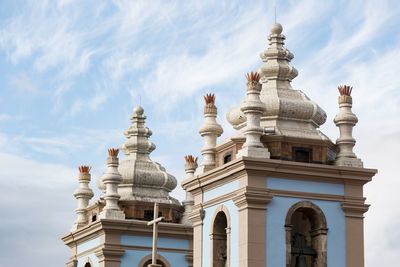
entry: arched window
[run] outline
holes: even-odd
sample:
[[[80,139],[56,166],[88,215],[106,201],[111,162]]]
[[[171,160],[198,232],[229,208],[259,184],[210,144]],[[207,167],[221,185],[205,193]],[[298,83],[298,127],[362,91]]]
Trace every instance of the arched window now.
[[[152,262],[152,261],[151,259],[147,260],[141,267],[148,267],[148,264],[149,266]],[[161,260],[157,260],[157,264],[161,266],[162,267],[166,267],[165,263],[162,261]]]
[[[91,267],[91,265],[88,261],[84,266],[85,267]]]
[[[326,219],[321,209],[310,201],[302,201],[292,206],[289,210],[285,221],[286,237],[286,267],[293,267],[302,266],[307,267],[327,267],[327,226]]]
[[[229,266],[230,250],[230,233],[229,214],[228,210],[225,206],[221,206],[216,212],[213,222],[212,228],[212,232],[210,235],[210,239],[212,243],[212,267],[225,267]]]
[[[138,267],[148,267],[152,262],[152,255],[150,254],[146,256],[139,262]],[[161,267],[171,267],[170,263],[168,262],[166,258],[165,258],[159,254],[157,254],[157,264],[161,265]]]

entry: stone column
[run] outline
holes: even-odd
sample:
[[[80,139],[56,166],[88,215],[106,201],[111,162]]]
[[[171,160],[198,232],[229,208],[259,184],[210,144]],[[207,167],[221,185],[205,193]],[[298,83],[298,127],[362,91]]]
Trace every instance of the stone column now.
[[[118,155],[119,149],[109,149],[108,152],[109,155],[107,159],[107,163],[108,167],[102,178],[103,183],[105,184],[106,190],[104,197],[106,204],[99,216],[100,219],[117,219],[121,220],[125,219],[125,215],[118,205],[118,200],[120,199],[120,195],[118,193],[118,184],[122,182],[122,178],[118,170]]]
[[[183,216],[181,220],[181,223],[188,225],[192,225],[192,223],[189,218],[194,204],[194,200],[192,194],[189,192],[185,190],[186,192],[186,197],[184,201],[182,202],[184,206],[184,211],[185,209]],[[186,179],[190,180],[194,178],[194,173],[196,169],[198,166],[197,161],[197,157],[193,157],[192,155],[187,155],[189,156],[185,156],[185,165]]]
[[[237,157],[245,156],[250,157],[265,158],[269,158],[270,154],[267,148],[262,144],[260,140],[263,130],[260,124],[260,118],[265,109],[265,105],[261,102],[260,97],[261,86],[260,82],[260,75],[256,72],[252,72],[247,74],[247,95],[245,100],[242,104],[240,109],[243,111],[246,117],[246,126],[244,129],[244,133],[246,140],[242,148],[238,152]]]
[[[93,191],[89,187],[89,183],[91,179],[90,171],[91,167],[87,166],[78,166],[79,172],[79,188],[74,192],[74,196],[78,202],[78,207],[76,210],[77,218],[72,228],[73,231],[78,229],[84,226],[88,223],[87,214],[86,208],[88,207],[89,201],[93,196]]]
[[[218,124],[216,120],[217,114],[217,108],[215,105],[215,94],[206,94],[204,97],[205,102],[204,111],[204,122],[199,132],[204,139],[204,143],[203,147],[201,151],[203,158],[203,162],[199,169],[198,168],[199,173],[205,172],[215,167],[215,150],[217,138],[223,133],[222,127]]]
[[[340,131],[340,135],[336,142],[339,148],[339,152],[336,157],[335,165],[340,166],[344,166],[357,167],[362,168],[363,166],[361,159],[357,158],[353,151],[356,141],[352,135],[353,128],[359,120],[352,111],[352,96],[351,98],[352,87],[346,85],[338,86],[338,88],[340,95],[338,99],[339,105],[339,112],[334,119],[334,122]]]

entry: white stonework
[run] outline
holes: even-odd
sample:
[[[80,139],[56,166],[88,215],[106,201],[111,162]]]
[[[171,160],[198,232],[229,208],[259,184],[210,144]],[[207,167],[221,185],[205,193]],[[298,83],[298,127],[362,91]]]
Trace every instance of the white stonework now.
[[[359,120],[352,111],[352,99],[351,95],[352,87],[346,86],[339,86],[340,95],[338,99],[339,105],[339,113],[334,117],[334,122],[340,131],[340,135],[336,142],[339,148],[339,152],[336,157],[335,165],[341,166],[358,167],[362,168],[363,166],[362,160],[358,158],[353,151],[356,141],[352,135],[353,128]]]
[[[87,213],[86,208],[88,207],[89,201],[94,195],[92,190],[88,187],[91,179],[90,170],[90,166],[80,166],[79,169],[80,173],[79,174],[79,188],[74,192],[74,196],[78,202],[78,207],[76,210],[77,218],[71,230],[76,230],[83,226],[87,224]]]
[[[200,135],[204,138],[204,143],[203,147],[201,151],[203,158],[203,162],[201,166],[197,170],[198,173],[202,173],[207,171],[215,167],[215,150],[217,139],[223,132],[222,127],[218,124],[216,120],[217,114],[217,108],[215,105],[215,96],[212,94],[208,94],[203,98],[205,99],[204,114],[204,120],[203,124],[199,130]]]
[[[192,212],[194,201],[192,194],[186,190],[185,189],[186,195],[185,199],[182,203],[184,207],[184,211],[183,215],[181,219],[181,223],[188,225],[192,225],[192,221],[189,218]],[[198,166],[197,161],[197,157],[193,157],[192,155],[187,155],[189,156],[185,156],[185,165],[186,179],[189,180],[194,178],[194,174],[196,169]]]
[[[247,75],[248,82],[247,83],[247,95],[246,100],[242,103],[241,107],[241,111],[245,114],[247,123],[243,131],[245,136],[246,140],[242,148],[238,152],[237,157],[243,156],[261,158],[269,158],[270,154],[267,148],[261,143],[260,138],[263,133],[263,130],[260,125],[260,117],[263,112],[266,109],[260,99],[261,84],[259,82],[260,77],[258,73],[251,73]]]
[[[117,219],[121,220],[125,219],[125,215],[118,205],[118,200],[120,199],[120,195],[118,193],[118,184],[121,184],[122,178],[118,170],[118,149],[109,149],[109,156],[107,159],[107,164],[108,166],[106,171],[102,177],[102,180],[105,185],[106,189],[104,197],[105,201],[105,206],[99,216],[100,219]]]
[[[302,91],[293,89],[290,82],[298,75],[298,71],[288,63],[294,58],[292,53],[284,47],[284,43],[285,37],[282,33],[282,26],[276,22],[272,27],[269,37],[269,47],[260,55],[262,59],[263,63],[259,71],[261,77],[262,89],[260,94],[260,98],[265,108],[260,119],[260,123],[263,128],[273,129],[275,135],[324,140],[329,139],[323,134],[316,129],[326,121],[326,113],[314,102],[309,99]],[[243,129],[246,125],[246,117],[240,107],[236,107],[228,112],[227,119],[233,126],[237,130]]]

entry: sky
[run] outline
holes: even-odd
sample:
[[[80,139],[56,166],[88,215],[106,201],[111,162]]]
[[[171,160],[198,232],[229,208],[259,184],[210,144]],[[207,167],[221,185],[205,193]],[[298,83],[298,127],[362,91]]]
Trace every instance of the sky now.
[[[397,171],[400,131],[400,6],[396,0],[322,1],[318,0],[272,1],[83,1],[74,0],[46,1],[14,1],[0,0],[0,188],[0,267],[43,266],[63,266],[69,257],[69,250],[59,238],[69,231],[75,219],[76,202],[72,193],[77,187],[78,165],[87,164],[92,166],[92,188],[96,189],[96,180],[105,169],[106,148],[117,147],[124,142],[123,131],[129,127],[132,109],[139,104],[144,107],[148,126],[153,132],[151,139],[157,147],[150,157],[160,163],[181,182],[184,177],[183,156],[189,154],[199,156],[202,143],[198,130],[202,121],[203,94],[215,93],[219,113],[218,121],[224,128],[223,140],[235,132],[224,117],[228,110],[241,102],[245,94],[245,73],[260,68],[260,52],[266,49],[269,30],[274,20],[274,6],[277,6],[277,21],[283,25],[287,48],[296,55],[291,64],[299,70],[299,76],[292,82],[292,86],[303,91],[327,112],[328,120],[320,129],[334,141],[339,135],[333,119],[337,111],[337,85],[348,84],[353,86],[353,110],[360,120],[353,133],[357,141],[355,151],[367,168],[375,168],[380,171],[365,188],[365,195],[371,207],[365,215],[365,247],[367,267],[394,266],[400,254],[400,208],[398,197],[400,182]],[[184,192],[178,187],[171,195],[183,200]]]

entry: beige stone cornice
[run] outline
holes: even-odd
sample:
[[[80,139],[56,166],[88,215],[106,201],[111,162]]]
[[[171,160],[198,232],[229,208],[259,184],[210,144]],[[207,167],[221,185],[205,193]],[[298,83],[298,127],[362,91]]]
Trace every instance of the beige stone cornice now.
[[[97,251],[96,252],[95,254],[98,258],[100,263],[106,260],[108,261],[106,262],[121,262],[121,257],[125,252],[125,250],[119,247],[115,246],[111,247],[112,246],[106,246],[108,247],[104,247]]]
[[[216,168],[201,175],[197,176],[193,179],[183,181],[182,184],[187,191],[194,191],[200,187],[204,188],[217,186],[215,182],[224,178],[229,177],[229,179],[233,179],[241,177],[244,175],[252,176],[251,175],[270,177],[278,177],[306,179],[325,182],[342,183],[359,183],[362,185],[370,181],[372,177],[376,174],[377,170],[373,169],[348,167],[309,163],[304,163],[289,161],[269,159],[261,159],[242,157]]]
[[[250,187],[246,186],[246,187],[241,189],[237,191],[237,196],[233,198],[234,204],[238,207],[239,211],[245,209],[261,209],[265,210],[266,208],[267,203],[271,201],[273,196],[272,195],[268,189],[262,188]]]
[[[346,202],[342,203],[342,208],[345,213],[346,218],[347,217],[358,218],[362,218],[364,217],[363,214],[368,211],[370,205],[364,203],[350,202]]]
[[[91,224],[74,232],[62,237],[62,239],[66,245],[73,246],[75,242],[81,243],[87,240],[95,237],[104,235],[105,233],[126,234],[130,235],[139,234],[145,234],[152,235],[152,228],[147,226],[147,221],[133,220],[110,220],[102,219]],[[164,223],[160,222],[159,225],[159,234],[163,236],[180,237],[180,238],[185,237],[186,238],[193,235],[193,231],[192,227],[186,225],[173,223]]]

